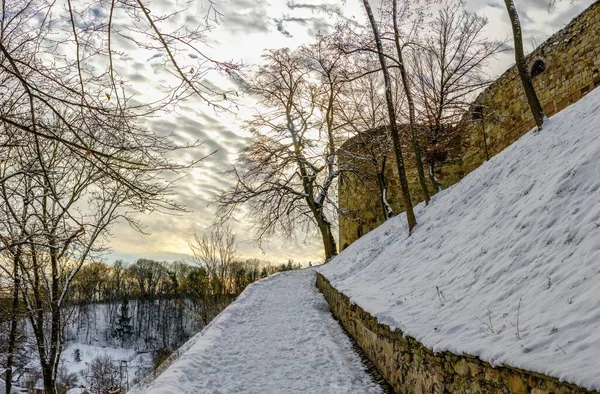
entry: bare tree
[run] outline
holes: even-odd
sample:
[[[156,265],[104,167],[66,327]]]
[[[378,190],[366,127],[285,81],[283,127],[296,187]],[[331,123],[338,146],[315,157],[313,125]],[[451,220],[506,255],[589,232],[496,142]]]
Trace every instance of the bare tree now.
[[[523,46],[523,40],[520,20],[513,0],[504,0],[511,23],[513,34],[515,56],[516,64],[519,74],[527,99],[530,108],[538,130],[542,129],[545,118],[544,110],[535,91],[527,64]],[[553,4],[552,0],[549,4]]]
[[[122,389],[121,385],[122,383],[119,374],[119,370],[110,356],[106,355],[93,359],[87,369],[81,372],[82,376],[87,382],[90,388],[92,394],[120,393]]]
[[[0,268],[6,272],[6,276],[12,280],[12,300],[8,315],[8,319],[10,326],[7,341],[7,354],[4,366],[6,370],[5,379],[5,391],[11,393],[14,359],[17,352],[17,337],[19,324],[19,320],[23,318],[20,312],[21,266],[21,262],[24,253],[25,243],[28,238],[28,232],[26,226],[27,217],[29,216],[32,202],[29,198],[32,183],[29,178],[19,177],[17,187],[23,189],[22,195],[11,196],[13,200],[17,200],[21,206],[21,211],[16,215],[20,215],[17,222],[6,220],[10,215],[9,204],[3,205],[3,211],[0,217],[5,219],[5,226],[0,233],[2,237],[2,243],[0,243],[0,249],[10,250],[10,253],[5,253],[6,260],[11,260],[11,268],[7,265],[0,263]],[[9,201],[9,194],[3,182],[0,186],[2,194],[0,201]],[[7,163],[4,162],[0,171],[0,175],[6,171]],[[12,242],[13,238],[18,242]],[[12,268],[12,272],[8,271]]]
[[[237,244],[236,237],[229,227],[223,226],[217,226],[208,233],[201,236],[195,233],[193,242],[189,244],[193,254],[193,260],[195,264],[205,269],[209,276],[213,294],[220,296],[231,293],[232,285],[233,273],[237,250]]]
[[[391,133],[394,146],[394,152],[399,175],[401,188],[408,225],[409,234],[416,224],[416,218],[414,214],[405,168],[404,162],[401,149],[401,145],[396,117],[396,111],[393,100],[391,80],[387,66],[387,61],[377,23],[375,19],[370,5],[368,0],[363,0],[363,4],[369,20],[376,45],[382,73],[384,78],[386,103],[387,107]]]
[[[425,177],[420,144],[420,130],[416,122],[413,88],[411,86],[409,66],[405,60],[405,52],[407,47],[414,44],[414,39],[419,27],[423,25],[424,7],[418,5],[418,1],[414,3],[404,2],[399,11],[397,0],[383,3],[381,29],[381,42],[387,64],[392,90],[393,104],[396,111],[396,120],[402,123],[401,119],[407,119],[406,133],[400,133],[400,143],[408,142],[412,148],[407,152],[412,154],[417,172],[417,178],[423,199],[427,204],[430,199],[430,194]],[[370,32],[367,36],[361,32],[356,32],[347,25],[343,25],[338,28],[339,46],[344,53],[349,54],[370,53],[378,55],[377,46]],[[353,81],[381,71],[381,65],[354,72],[349,75],[349,81]],[[385,9],[387,5],[391,5],[391,10]]]
[[[238,206],[246,204],[249,208],[248,215],[255,220],[256,237],[259,242],[275,234],[292,237],[296,228],[311,229],[313,224],[318,228],[323,242],[326,260],[338,253],[327,211],[334,204],[330,197],[331,190],[340,172],[339,168],[329,172],[330,157],[324,158],[320,152],[323,145],[316,131],[320,122],[317,99],[319,92],[301,56],[289,50],[267,51],[264,57],[265,63],[250,83],[250,91],[260,99],[261,108],[248,125],[252,135],[249,146],[243,149],[232,173],[237,179],[236,185],[222,194],[217,202],[223,219],[230,217]]]
[[[5,179],[0,185],[2,206],[0,232],[4,253],[11,257],[15,264],[11,273],[17,286],[36,340],[45,389],[49,393],[53,393],[64,340],[63,332],[68,313],[66,309],[73,280],[91,255],[104,251],[102,245],[97,242],[107,235],[111,225],[121,218],[137,228],[138,222],[132,218],[131,213],[162,204],[166,207],[173,206],[166,196],[169,185],[152,178],[149,169],[128,168],[121,179],[116,179],[94,163],[80,160],[63,142],[43,138],[19,129],[8,127],[13,132],[13,144],[0,170]],[[92,119],[79,120],[94,124],[97,138],[102,138],[106,146],[111,145],[109,132],[104,134],[106,126]],[[38,120],[38,124],[49,129],[62,124],[51,117]],[[127,179],[133,189],[122,184],[122,179]],[[148,191],[135,194],[133,190]],[[73,125],[77,120],[69,120]],[[102,144],[96,149],[104,149]]]
[[[395,48],[396,48],[397,62],[400,72],[403,86],[409,110],[409,117],[410,137],[414,152],[418,178],[425,203],[428,204],[430,199],[430,194],[426,182],[424,173],[423,162],[421,156],[421,150],[419,142],[419,133],[417,129],[415,107],[412,90],[410,84],[410,79],[408,73],[408,68],[404,59],[404,46],[410,43],[401,43],[401,33],[399,25],[399,20],[401,17],[398,12],[398,0],[392,0],[392,23]],[[409,8],[408,3],[402,13],[408,12]],[[418,20],[412,24],[414,28],[419,24]]]
[[[424,132],[425,160],[429,168],[428,172],[432,184],[439,190],[441,185],[435,174],[435,164],[446,156],[450,145],[455,142],[459,131],[464,125],[459,124],[465,112],[469,110],[477,93],[492,82],[487,72],[487,68],[496,55],[507,50],[504,41],[486,39],[483,30],[487,24],[487,19],[466,11],[463,1],[445,4],[428,25],[429,29],[421,38],[412,53],[417,102],[420,110],[421,125],[425,126]]]

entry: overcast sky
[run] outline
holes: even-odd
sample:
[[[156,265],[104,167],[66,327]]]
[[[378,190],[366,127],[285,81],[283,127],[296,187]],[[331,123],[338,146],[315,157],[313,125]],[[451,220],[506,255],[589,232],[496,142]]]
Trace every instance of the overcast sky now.
[[[246,144],[246,136],[242,124],[252,111],[252,102],[244,99],[239,114],[216,114],[199,102],[188,101],[173,114],[150,121],[151,127],[158,132],[173,131],[179,140],[205,140],[205,146],[187,154],[197,157],[216,150],[215,154],[178,183],[176,199],[187,206],[190,212],[176,216],[156,214],[140,217],[150,235],[137,233],[124,224],[116,225],[108,242],[114,252],[104,258],[110,262],[118,258],[132,262],[141,257],[163,260],[184,259],[189,253],[188,242],[192,240],[194,232],[202,233],[212,222],[216,208],[209,204],[220,191],[232,184],[233,180],[224,175],[235,159],[237,151]],[[217,2],[224,19],[209,35],[210,53],[220,60],[240,62],[250,67],[259,63],[263,50],[284,47],[294,47],[312,42],[317,34],[329,32],[337,19],[329,10],[343,10],[344,15],[361,24],[367,23],[361,0],[330,1],[302,0],[226,0]],[[563,1],[548,12],[548,0],[515,0],[523,26],[527,51],[541,43],[591,4],[592,0]],[[252,241],[250,224],[241,214],[231,224],[240,242],[239,252],[242,257],[255,257],[276,262],[283,262],[290,258],[298,262],[321,261],[323,256],[320,241],[315,238],[300,238],[295,242],[274,238],[260,250]],[[489,18],[487,33],[491,38],[509,38],[511,31],[503,0],[471,0],[467,2],[469,9]],[[138,90],[151,91],[156,79],[152,74],[152,62],[147,53],[130,53],[138,66],[122,71],[138,84]],[[493,66],[492,74],[498,75],[515,63],[510,53],[499,58]],[[205,14],[205,10],[191,7],[188,11],[190,18]],[[168,9],[169,2],[160,1],[162,10]],[[379,3],[371,0],[374,7]],[[222,83],[217,78],[214,83]]]

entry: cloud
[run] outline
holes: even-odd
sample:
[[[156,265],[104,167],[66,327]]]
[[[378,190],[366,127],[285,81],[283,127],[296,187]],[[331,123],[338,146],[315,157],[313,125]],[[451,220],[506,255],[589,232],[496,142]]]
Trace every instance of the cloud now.
[[[343,14],[342,10],[340,6],[336,4],[318,3],[317,4],[305,3],[298,3],[292,0],[287,1],[287,7],[292,10],[299,9],[303,9],[310,10],[314,12],[318,12],[325,13],[333,15],[334,14],[341,15]]]
[[[269,26],[268,7],[269,5],[266,0],[235,0],[230,2],[225,2],[220,5],[222,7],[224,31],[230,34],[242,34],[240,35],[261,33],[265,34],[270,32]]]
[[[153,54],[150,58],[147,59],[147,63],[148,62],[154,59],[161,58],[164,54],[161,52]]]
[[[292,37],[291,33],[284,27],[284,22],[286,22],[286,20],[282,18],[281,19],[275,18],[274,21],[276,25],[277,30],[282,34],[287,37]]]
[[[305,27],[305,30],[308,35],[313,38],[320,34],[325,35],[331,31],[333,27],[333,23],[326,19],[319,17],[314,17],[310,18],[306,17],[292,17],[288,15],[274,19],[277,29],[280,33],[287,37],[293,37],[293,34],[285,27],[289,24],[297,24]]]

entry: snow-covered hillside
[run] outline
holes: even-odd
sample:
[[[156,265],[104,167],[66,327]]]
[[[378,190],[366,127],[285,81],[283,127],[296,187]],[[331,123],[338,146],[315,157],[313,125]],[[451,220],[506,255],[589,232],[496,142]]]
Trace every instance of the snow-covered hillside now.
[[[600,88],[552,118],[541,133],[531,132],[451,188],[436,195],[428,207],[417,206],[418,226],[409,238],[404,214],[392,219],[356,242],[319,270],[336,288],[383,323],[399,329],[435,351],[449,350],[457,354],[468,353],[496,365],[503,364],[547,374],[592,390],[600,388]]]

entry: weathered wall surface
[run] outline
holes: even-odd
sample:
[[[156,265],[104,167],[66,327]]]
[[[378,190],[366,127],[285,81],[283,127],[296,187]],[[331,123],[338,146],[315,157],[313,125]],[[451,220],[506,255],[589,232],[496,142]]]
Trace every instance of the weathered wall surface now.
[[[447,352],[434,353],[412,338],[403,336],[401,331],[393,331],[387,326],[381,324],[361,308],[351,303],[348,297],[337,291],[320,273],[317,277],[317,285],[327,300],[334,315],[363,350],[365,354],[397,393],[408,394],[439,394],[443,393],[500,394],[512,393],[517,394],[580,394],[593,392],[559,381],[558,379],[509,367],[500,367],[494,368],[489,364],[471,356],[466,355],[460,356]]]
[[[600,2],[595,2],[585,11],[527,56],[530,69],[536,69],[543,64],[543,71],[533,77],[534,86],[547,116],[552,115],[578,100],[600,84]],[[475,103],[483,109],[483,121],[474,122],[462,136],[462,164],[465,174],[470,172],[482,164],[485,158],[485,150],[482,131],[484,126],[488,148],[490,155],[495,155],[517,140],[521,136],[535,126],[516,67],[512,67],[478,97]]]
[[[578,100],[600,84],[600,1],[597,1],[564,28],[551,37],[527,57],[531,69],[537,69],[533,82],[547,116],[552,115]],[[486,157],[486,148],[490,157],[500,152],[535,126],[516,68],[512,67],[475,99],[473,108],[481,111],[482,116],[473,116],[472,112],[465,115],[469,125],[459,133],[458,140],[459,150],[451,154],[436,170],[436,176],[444,187],[454,184],[483,163]],[[349,214],[340,216],[340,246],[348,245],[380,224],[384,218],[379,207],[377,189],[367,185],[362,185],[362,180],[349,178],[339,186],[340,209]],[[390,156],[388,160],[390,185],[390,201],[395,213],[403,211],[400,197],[394,158]],[[422,201],[412,157],[407,155],[406,162],[413,203]]]
[[[345,152],[350,151],[368,158],[369,152],[365,152],[364,141],[359,140],[355,137],[344,144],[339,152],[339,162],[341,167],[346,167],[349,162],[354,160],[350,166],[359,168],[360,175],[348,173],[343,176],[339,183],[339,205],[343,212],[339,218],[339,246],[342,250],[361,236],[374,229],[384,221],[385,215],[381,202],[379,191],[376,166],[366,158],[359,164]],[[460,146],[456,143],[448,149],[449,153],[446,158],[435,165],[435,175],[440,181],[443,188],[448,187],[464,177],[461,165]],[[395,156],[390,151],[385,168],[385,177],[388,183],[387,201],[393,210],[394,214],[404,211]],[[403,154],[412,202],[416,204],[423,200],[414,157],[408,140],[408,136],[404,136],[405,147]],[[433,185],[428,183],[430,194],[434,193]]]
[[[388,162],[384,168],[384,176],[388,183],[387,201],[396,213],[400,211],[402,202],[400,191],[397,169],[391,162],[394,158],[391,153],[385,160],[383,155],[390,148],[385,137],[386,129],[372,130],[345,142],[339,151],[339,163],[341,168],[352,168],[355,172],[344,172],[340,178],[339,185],[339,205],[345,211],[339,216],[340,228],[338,245],[342,250],[363,234],[369,232],[385,220],[385,212],[380,198],[378,172],[382,167],[382,163]]]

